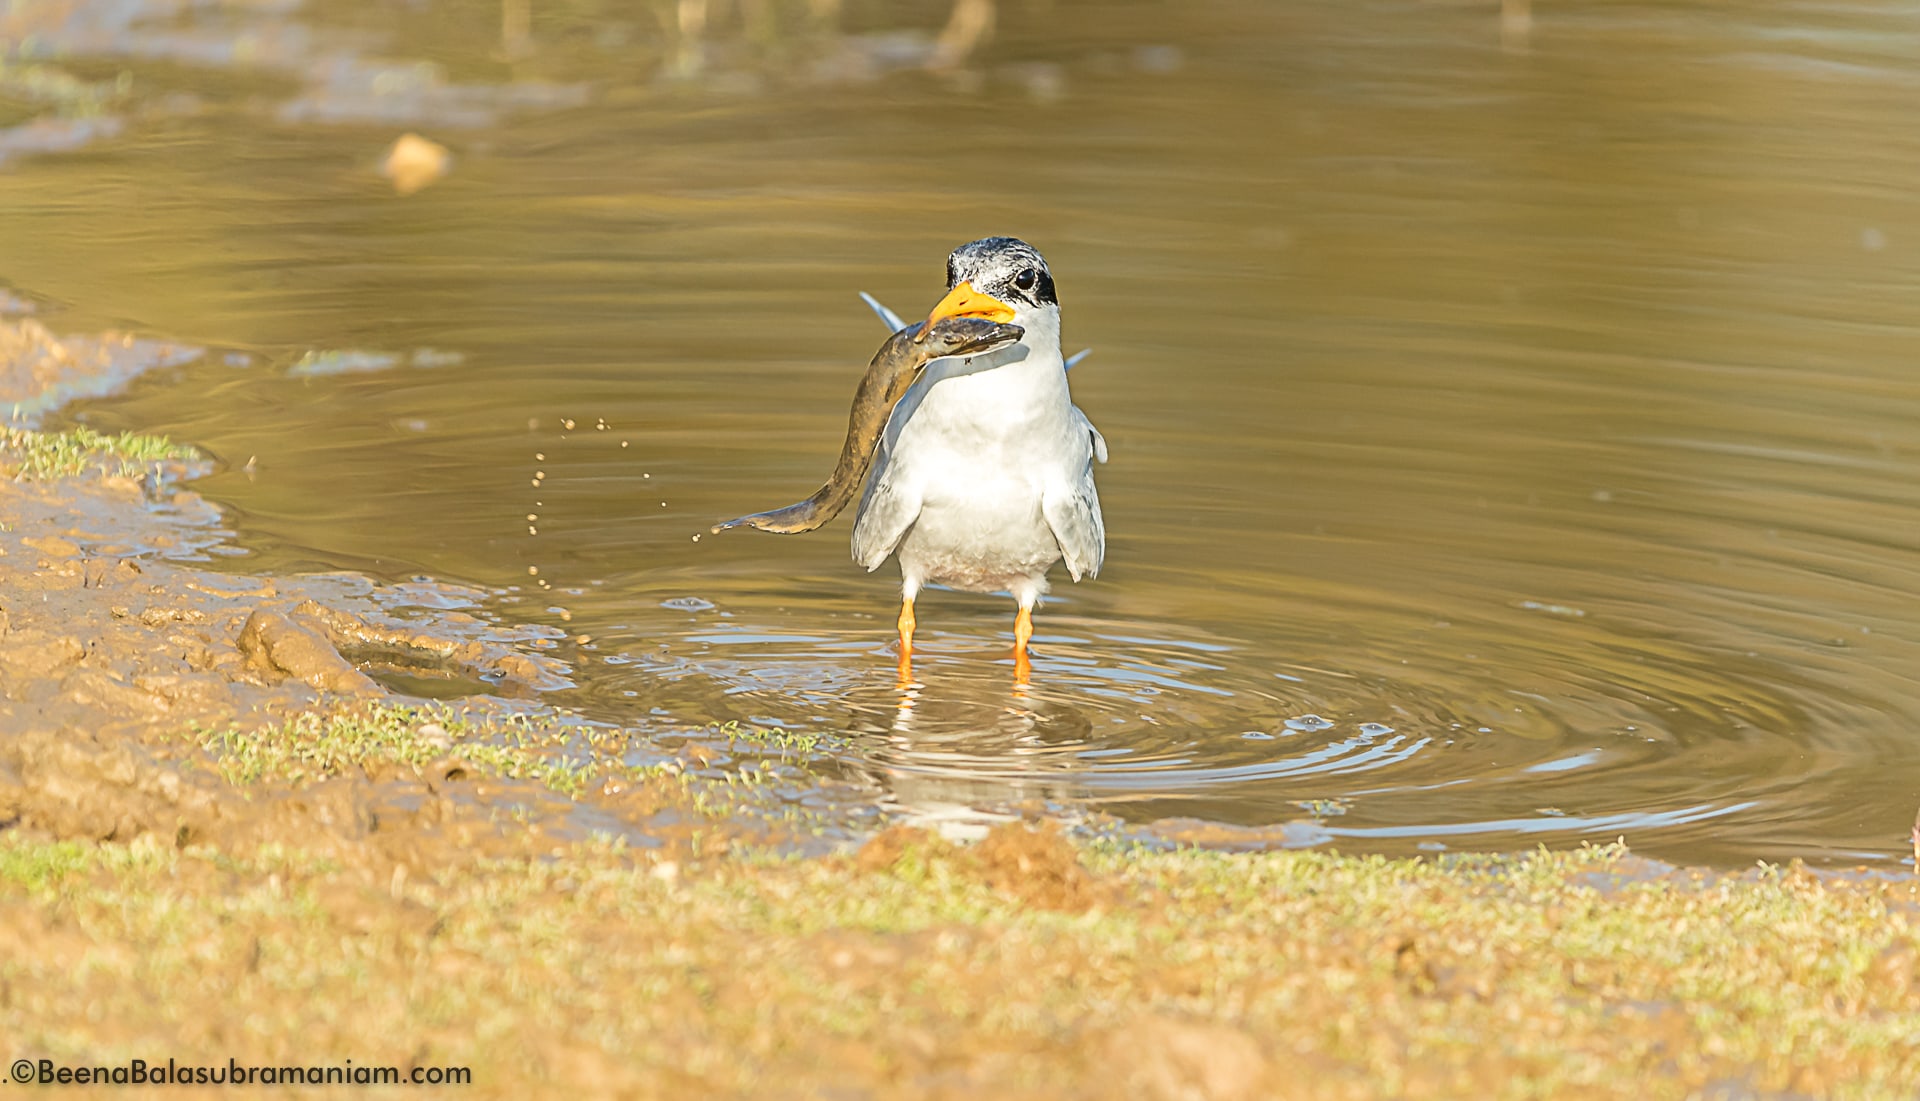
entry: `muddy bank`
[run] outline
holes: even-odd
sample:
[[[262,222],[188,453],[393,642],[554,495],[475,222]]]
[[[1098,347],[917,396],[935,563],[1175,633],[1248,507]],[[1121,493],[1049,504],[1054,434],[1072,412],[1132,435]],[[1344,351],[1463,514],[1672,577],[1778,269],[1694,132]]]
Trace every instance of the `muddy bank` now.
[[[772,840],[814,824],[752,784],[715,779],[714,752],[691,740],[676,752],[558,716],[537,703],[539,693],[566,684],[567,665],[539,649],[554,643],[549,632],[489,623],[467,612],[482,594],[430,581],[388,586],[351,574],[269,578],[196,565],[221,550],[224,533],[211,506],[175,482],[199,460],[176,458],[142,463],[40,434],[15,431],[0,445],[0,472],[80,467],[45,480],[0,480],[0,822],[33,837],[126,842],[149,834],[176,846],[298,842],[357,864],[452,867],[483,855],[538,853],[595,834],[618,834],[637,848],[672,847],[704,832],[710,851],[740,839]]]
[[[765,784],[735,778],[771,776],[783,749],[720,755],[700,741],[668,749],[557,716],[537,702],[541,693],[569,684],[558,632],[480,619],[481,591],[425,580],[389,585],[350,572],[275,578],[210,567],[229,551],[218,511],[182,484],[214,461],[168,440],[13,427],[0,434],[0,825],[33,838],[124,842],[151,835],[172,846],[297,842],[358,864],[452,867],[486,854],[530,854],[596,834],[618,834],[635,848],[673,848],[695,837],[716,852],[734,841],[826,833],[814,811],[789,811]],[[201,355],[201,351],[112,333],[71,339],[28,319],[0,323],[0,401],[29,426],[62,395],[108,393],[143,373]]]

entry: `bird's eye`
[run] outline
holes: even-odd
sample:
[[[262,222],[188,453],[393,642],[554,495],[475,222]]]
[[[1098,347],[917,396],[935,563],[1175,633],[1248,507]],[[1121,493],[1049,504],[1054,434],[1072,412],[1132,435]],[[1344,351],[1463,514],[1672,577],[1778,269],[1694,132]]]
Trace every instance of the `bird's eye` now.
[[[1014,280],[1014,284],[1019,290],[1028,291],[1033,289],[1037,280],[1036,273],[1032,268],[1020,270]]]

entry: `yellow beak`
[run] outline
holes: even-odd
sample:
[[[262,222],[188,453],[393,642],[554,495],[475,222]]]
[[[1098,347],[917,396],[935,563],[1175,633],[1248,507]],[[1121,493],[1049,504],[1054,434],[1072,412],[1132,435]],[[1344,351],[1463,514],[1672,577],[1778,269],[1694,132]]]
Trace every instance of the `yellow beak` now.
[[[969,281],[962,281],[951,290],[933,309],[928,318],[929,325],[949,317],[979,317],[1002,323],[1011,322],[1016,314],[1012,308],[997,298],[976,291]]]

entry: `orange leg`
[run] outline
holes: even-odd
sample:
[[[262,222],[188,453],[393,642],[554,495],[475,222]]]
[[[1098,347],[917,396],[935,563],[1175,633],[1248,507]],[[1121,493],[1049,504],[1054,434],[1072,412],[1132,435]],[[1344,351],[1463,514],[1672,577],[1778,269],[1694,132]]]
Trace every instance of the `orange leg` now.
[[[1031,667],[1028,645],[1033,633],[1032,615],[1031,608],[1023,606],[1017,612],[1015,626],[1015,663],[1016,683],[1027,684],[1031,674]]]
[[[913,599],[904,598],[898,621],[899,647],[897,672],[899,685],[904,688],[912,683],[912,640],[916,622],[913,611]]]
[[[912,598],[904,598],[897,622],[901,656],[906,656],[911,653],[913,637],[916,625]]]

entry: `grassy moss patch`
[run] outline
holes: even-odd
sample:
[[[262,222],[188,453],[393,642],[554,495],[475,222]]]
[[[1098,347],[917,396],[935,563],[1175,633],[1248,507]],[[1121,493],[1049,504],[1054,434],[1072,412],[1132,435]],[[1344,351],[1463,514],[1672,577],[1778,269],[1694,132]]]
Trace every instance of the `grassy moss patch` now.
[[[13,428],[6,429],[0,439],[0,469],[6,469],[15,480],[34,481],[69,477],[96,471],[111,475],[136,477],[160,463],[197,461],[199,454],[191,448],[175,444],[165,437],[126,432],[111,436],[80,427],[55,433]]]
[[[824,781],[810,771],[810,749],[780,738],[728,737],[724,730],[705,740],[688,742],[679,757],[662,759],[657,747],[637,744],[631,731],[488,714],[476,717],[442,704],[407,705],[370,702],[326,711],[301,713],[281,723],[183,731],[225,781],[236,786],[298,787],[338,777],[379,779],[393,776],[484,777],[532,782],[610,818],[607,826],[655,829],[657,816],[671,813],[687,832],[678,839],[694,845],[822,844],[847,824],[831,799],[821,799]],[[714,832],[730,835],[720,843]]]
[[[994,1097],[1688,1097],[1720,1092],[1854,1098],[1905,1098],[1920,1075],[1920,941],[1909,884],[1833,883],[1778,868],[1745,877],[1633,879],[1618,848],[1480,861],[1400,861],[1308,853],[1240,855],[1092,847],[1017,827],[997,849],[961,849],[908,833],[852,859],[661,864],[615,845],[582,843],[550,859],[495,862],[445,875],[370,875],[273,846],[242,855],[0,839],[0,916],[21,948],[0,962],[0,1024],[24,1056],[107,1061],[133,1056],[472,1066],[478,1096],[518,1096],[552,1090],[668,1096],[806,1096],[831,1088],[895,1098],[945,1091]],[[1088,877],[1084,903],[1061,908],[1024,886],[1064,860]]]
[[[601,755],[568,756],[564,751],[572,733],[508,717],[477,724],[448,709],[369,705],[340,711],[303,713],[286,722],[272,726],[199,731],[195,736],[230,782],[245,784],[266,780],[291,783],[311,782],[351,771],[375,771],[402,766],[416,768],[447,758],[500,778],[534,780],[560,793],[576,797],[593,784],[612,778],[637,779],[660,774],[658,769],[628,766]]]

